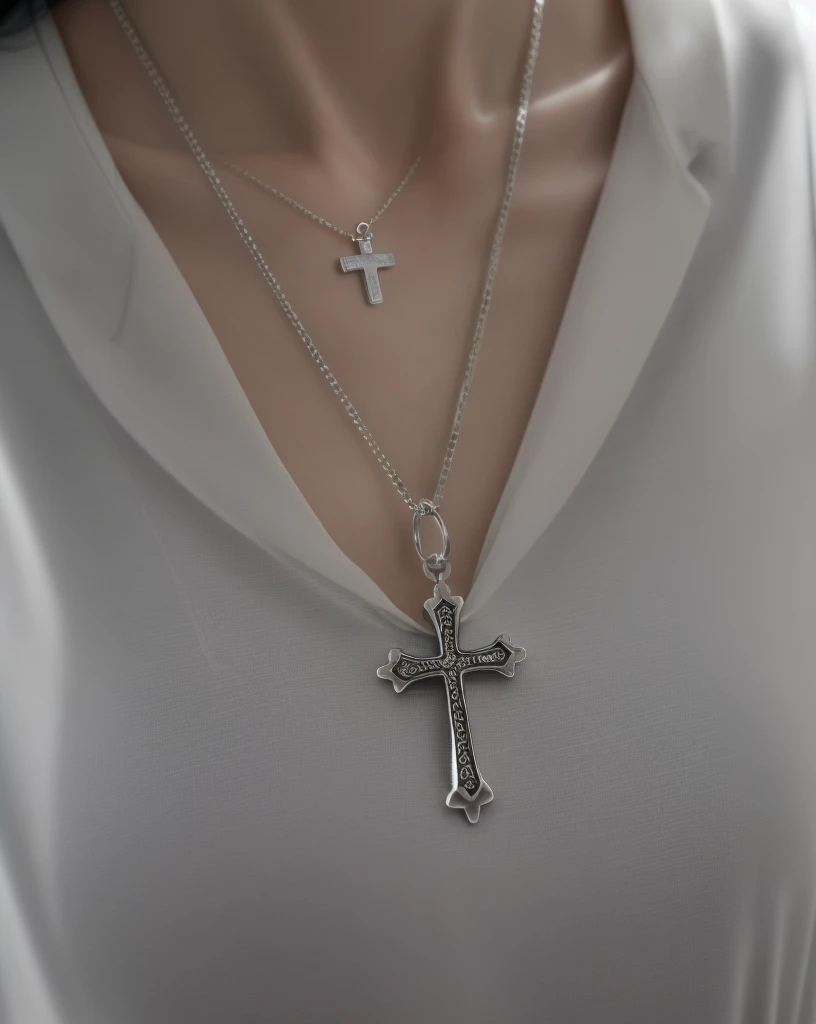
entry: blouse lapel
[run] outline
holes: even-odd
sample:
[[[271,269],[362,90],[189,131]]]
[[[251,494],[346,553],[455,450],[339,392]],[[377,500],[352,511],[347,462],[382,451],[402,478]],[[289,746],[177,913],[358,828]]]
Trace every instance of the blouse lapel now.
[[[593,461],[623,407],[660,332],[699,244],[710,210],[710,197],[688,168],[709,147],[721,150],[723,167],[731,158],[731,111],[722,38],[711,0],[627,0],[626,5],[637,73],[622,120],[614,156],[546,373],[522,444],[484,544],[463,621],[479,611],[558,514]]]
[[[476,613],[507,577],[563,507],[592,462],[623,407],[660,332],[700,240],[709,212],[710,198],[679,161],[661,127],[656,110],[642,81],[636,78],[622,121],[617,147],[546,373],[521,447],[485,542],[463,620]]]
[[[133,198],[115,166],[82,95],[54,21],[49,17],[38,27],[39,45],[4,55],[0,63],[0,92],[11,101],[0,105],[0,136],[11,143],[0,152],[0,217],[48,315],[83,376],[112,415],[157,462],[218,515],[267,551],[283,552],[374,605],[405,629],[419,628],[333,543],[271,446],[193,294],[152,225]]]

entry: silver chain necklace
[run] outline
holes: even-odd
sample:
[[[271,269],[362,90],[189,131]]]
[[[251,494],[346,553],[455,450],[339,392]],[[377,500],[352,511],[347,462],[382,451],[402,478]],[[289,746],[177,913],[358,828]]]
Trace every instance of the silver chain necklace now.
[[[359,413],[321,355],[261,253],[127,15],[120,0],[109,0],[110,7],[192,152],[295,331],[406,505],[413,511],[413,540],[426,576],[434,582],[434,596],[424,602],[425,615],[434,626],[440,651],[435,657],[414,657],[397,648],[390,650],[387,664],[377,669],[377,677],[391,681],[397,694],[414,681],[437,677],[445,683],[452,742],[452,787],[445,801],[448,807],[462,809],[471,825],[478,821],[481,806],[493,800],[493,792],[479,772],[474,753],[462,679],[469,671],[488,670],[512,678],[516,665],[526,657],[525,649],[511,644],[508,634],[502,634],[489,646],[473,650],[462,649],[459,639],[459,621],[464,598],[452,595],[445,581],[450,575],[450,538],[438,510],[442,500],[484,332],[517,175],[541,33],[542,16],[546,0],[532,0],[532,20],[506,180],[470,352],[434,497],[415,501],[365,425]],[[432,516],[441,534],[441,552],[424,554],[419,529],[424,516]]]
[[[369,304],[382,304],[383,298],[378,276],[378,270],[395,265],[394,253],[374,253],[372,244],[373,234],[370,229],[403,190],[413,175],[422,158],[418,156],[398,186],[376,213],[367,221],[360,221],[353,232],[338,227],[275,187],[228,160],[219,157],[221,163],[244,176],[257,185],[309,217],[314,221],[336,233],[349,238],[358,244],[359,255],[340,258],[341,269],[345,272],[362,270],[366,294]]]

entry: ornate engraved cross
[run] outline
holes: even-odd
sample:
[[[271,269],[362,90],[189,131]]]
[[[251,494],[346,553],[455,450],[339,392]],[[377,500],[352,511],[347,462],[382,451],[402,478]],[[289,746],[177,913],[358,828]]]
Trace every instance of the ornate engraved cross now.
[[[392,682],[398,694],[413,682],[434,677],[441,677],[445,685],[451,730],[452,754],[452,788],[446,799],[447,807],[463,809],[471,825],[478,821],[481,806],[493,800],[493,792],[480,774],[474,754],[465,699],[463,678],[466,673],[479,670],[495,671],[508,678],[514,675],[515,666],[526,657],[525,649],[511,645],[509,635],[501,634],[492,645],[470,651],[463,650],[459,644],[459,619],[464,600],[461,596],[452,596],[446,584],[440,581],[434,586],[434,596],[424,603],[425,615],[434,624],[441,652],[431,658],[419,658],[406,654],[399,648],[390,650],[388,664],[377,669],[377,675]]]
[[[369,304],[378,304],[384,302],[378,276],[379,269],[396,265],[393,253],[373,253],[372,236],[367,223],[361,222],[357,227],[357,231],[360,236],[354,238],[359,248],[359,255],[341,257],[340,262],[343,272],[363,271],[367,296]]]

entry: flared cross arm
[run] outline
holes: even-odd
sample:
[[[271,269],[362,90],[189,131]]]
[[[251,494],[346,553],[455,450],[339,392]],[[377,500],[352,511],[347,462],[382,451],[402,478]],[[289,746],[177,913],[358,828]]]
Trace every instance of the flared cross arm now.
[[[439,676],[445,683],[451,732],[452,766],[452,787],[446,801],[449,807],[462,809],[472,824],[478,821],[480,807],[493,799],[492,791],[479,772],[474,753],[462,679],[467,672],[481,670],[493,671],[508,677],[514,676],[515,666],[526,656],[524,649],[511,644],[508,635],[502,634],[491,645],[471,651],[463,650],[459,644],[459,618],[464,598],[439,594],[437,586],[434,597],[424,603],[426,615],[434,625],[440,649],[439,655],[427,658],[420,658],[406,654],[399,648],[390,650],[388,663],[377,670],[378,677],[391,681],[397,693],[402,692],[410,683]]]

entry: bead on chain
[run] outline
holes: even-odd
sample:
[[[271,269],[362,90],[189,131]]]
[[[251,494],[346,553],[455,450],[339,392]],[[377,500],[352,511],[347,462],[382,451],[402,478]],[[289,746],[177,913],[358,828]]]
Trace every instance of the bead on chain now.
[[[283,201],[307,215],[321,225],[343,236],[356,239],[355,232],[350,232],[336,226],[329,221],[273,186],[235,164],[222,158],[221,162],[226,166],[239,173]],[[374,224],[403,190],[410,180],[421,160],[419,156],[412,165],[404,178],[380,209],[366,223],[370,226]]]
[[[456,446],[489,311],[505,229],[515,186],[539,44],[543,11],[546,0],[534,0],[530,39],[526,58],[504,193],[493,238],[487,272],[473,338],[451,430],[433,500],[414,501],[407,487],[384,454],[349,397],[323,358],[263,257],[216,173],[142,42],[119,0],[109,0],[109,4],[120,25],[161,96],[171,116],[186,140],[195,158],[234,224],[257,266],[272,289],[287,318],[336,396],[404,502],[413,512],[426,515],[428,504],[437,510],[441,503]]]

